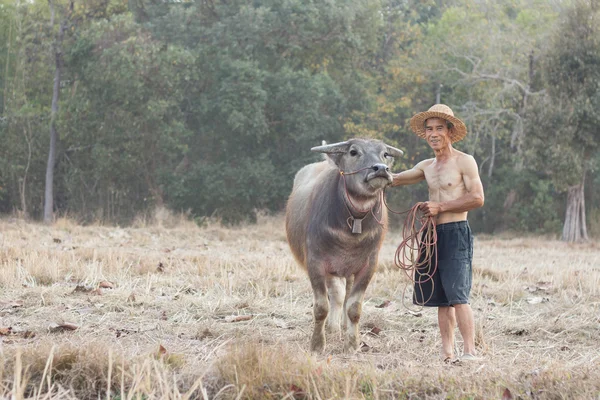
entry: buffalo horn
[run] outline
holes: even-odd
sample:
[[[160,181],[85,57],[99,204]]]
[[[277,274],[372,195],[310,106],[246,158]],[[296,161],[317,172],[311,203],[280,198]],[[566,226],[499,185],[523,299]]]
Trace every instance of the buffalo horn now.
[[[311,151],[315,152],[331,154],[332,153],[345,153],[347,150],[349,144],[346,140],[345,142],[342,142],[324,145],[311,148]]]
[[[394,158],[402,156],[404,153],[403,151],[394,147],[387,145],[386,144],[387,152]]]

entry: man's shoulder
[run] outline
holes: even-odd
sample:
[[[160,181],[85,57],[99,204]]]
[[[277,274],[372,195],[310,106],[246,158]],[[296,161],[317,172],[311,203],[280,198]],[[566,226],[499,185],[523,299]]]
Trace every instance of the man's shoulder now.
[[[417,164],[415,166],[416,169],[420,169],[422,170],[432,164],[432,162],[436,159],[434,158],[429,158],[431,159],[426,159],[421,161]]]
[[[476,163],[474,158],[472,155],[456,150],[455,157],[455,158],[458,164],[463,166],[466,165],[471,165],[474,163]]]
[[[479,171],[476,160],[472,155],[458,151],[457,150],[456,158],[456,162],[457,166],[462,174],[467,174],[471,176],[478,175]]]
[[[473,156],[471,155],[458,150],[454,149],[454,154],[457,159],[473,159]]]

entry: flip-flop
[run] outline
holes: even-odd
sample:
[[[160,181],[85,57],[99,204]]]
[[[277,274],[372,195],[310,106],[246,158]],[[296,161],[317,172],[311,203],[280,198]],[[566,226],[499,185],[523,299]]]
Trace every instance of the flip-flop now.
[[[461,361],[465,361],[469,362],[472,361],[476,362],[485,360],[481,357],[467,353],[466,353],[460,358]]]

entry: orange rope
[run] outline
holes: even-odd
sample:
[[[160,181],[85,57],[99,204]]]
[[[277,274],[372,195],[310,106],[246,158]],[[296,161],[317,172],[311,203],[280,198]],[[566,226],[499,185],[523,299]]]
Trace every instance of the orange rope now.
[[[350,215],[346,222],[351,229],[352,227],[349,221],[352,219],[355,219],[350,209],[351,207],[355,212],[362,213],[370,213],[378,224],[382,226],[384,225],[381,218],[381,220],[377,218],[375,209],[377,205],[381,206],[381,203],[385,201],[384,198],[384,191],[381,192],[379,201],[374,206],[367,210],[363,210],[354,205],[351,199],[347,186],[346,179],[346,175],[352,175],[365,170],[371,169],[371,167],[367,167],[351,172],[339,171],[343,181],[346,198],[350,204],[350,207],[345,201],[344,203],[348,212]],[[363,218],[367,217],[365,215]]]

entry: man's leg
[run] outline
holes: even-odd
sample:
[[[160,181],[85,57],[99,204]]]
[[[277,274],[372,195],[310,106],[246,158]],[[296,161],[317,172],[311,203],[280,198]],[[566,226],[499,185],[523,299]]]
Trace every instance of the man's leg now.
[[[456,323],[455,311],[453,307],[438,307],[438,322],[442,340],[442,355],[444,359],[449,358],[447,357],[453,358],[454,354],[454,330]]]
[[[464,343],[464,353],[474,355],[476,354],[474,339],[474,322],[473,313],[471,308],[469,304],[456,304],[454,306],[456,314],[456,319],[458,323],[459,330],[463,339]]]

